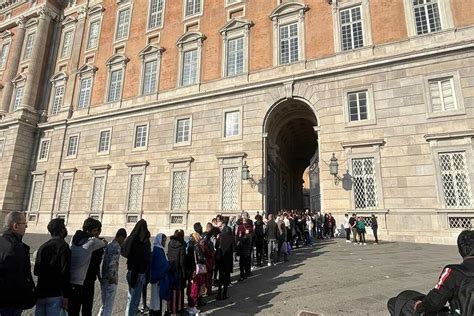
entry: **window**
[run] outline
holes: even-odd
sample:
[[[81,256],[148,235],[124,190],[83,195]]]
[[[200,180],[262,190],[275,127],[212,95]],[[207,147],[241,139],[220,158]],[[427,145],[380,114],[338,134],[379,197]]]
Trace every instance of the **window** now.
[[[164,4],[164,0],[149,0],[149,10],[148,25],[148,29],[152,29],[157,28],[162,26],[163,14]]]
[[[68,145],[67,150],[66,157],[76,157],[77,153],[79,138],[79,136],[77,135],[70,135],[68,139]]]
[[[198,52],[197,48],[192,50],[186,51],[183,54],[183,67],[182,80],[181,85],[184,86],[191,85],[197,83],[197,79],[198,57]]]
[[[434,32],[441,30],[441,23],[438,4],[438,0],[413,0],[413,12],[415,17],[416,31],[418,35]]]
[[[89,78],[85,78],[81,79],[80,84],[79,96],[78,107],[79,109],[88,108],[90,103],[91,92],[92,86],[92,77],[87,77]]]
[[[239,179],[239,168],[235,167],[229,168],[223,168],[222,173],[222,211],[234,211],[239,209],[239,183],[238,185]]]
[[[40,141],[40,145],[38,157],[38,161],[47,161],[49,152],[50,144],[50,140],[48,139],[43,139]]]
[[[117,70],[111,71],[110,75],[109,90],[108,96],[107,98],[107,102],[113,102],[119,100],[121,97],[121,93],[123,76],[123,72],[122,68]]]
[[[176,144],[183,143],[189,143],[190,141],[190,132],[191,122],[190,118],[186,118],[182,119],[178,119],[176,125],[176,137],[175,142]]]
[[[72,181],[73,181],[72,177],[66,176],[66,174],[64,174],[62,179],[61,180],[60,192],[59,196],[58,211],[60,213],[68,213],[71,194],[72,188]]]
[[[135,149],[142,148],[146,148],[147,146],[148,132],[148,126],[147,124],[145,125],[139,125],[135,127],[135,131],[134,146]]]
[[[28,212],[35,213],[39,212],[39,207],[40,207],[43,184],[44,175],[34,175],[34,176],[30,198]]]
[[[7,63],[10,46],[10,43],[6,43],[2,45],[0,53],[0,69],[4,69]]]
[[[367,107],[368,93],[367,91],[361,91],[357,92],[349,93],[347,97],[348,101],[349,117],[349,122],[359,121],[368,119],[368,111]]]
[[[64,97],[65,87],[64,85],[58,85],[60,86],[55,86],[54,91],[53,105],[52,107],[51,114],[57,114],[60,110],[63,104]]]
[[[362,14],[361,7],[357,6],[352,8],[346,9],[340,11],[341,27],[342,50],[344,51],[359,48],[364,46]]]
[[[130,18],[130,7],[123,9],[118,12],[116,30],[116,34],[115,39],[116,41],[124,39],[128,37],[129,26]]]
[[[32,52],[35,39],[35,33],[31,33],[27,35],[25,46],[22,59],[25,60],[30,59],[31,57]]]
[[[171,210],[182,210],[186,209],[186,205],[187,185],[187,171],[174,171],[172,181],[173,181],[172,186]]]
[[[87,50],[97,48],[99,40],[100,28],[100,23],[101,23],[99,19],[90,22],[89,27],[89,34],[87,44]]]
[[[61,53],[61,58],[65,58],[70,56],[72,48],[73,42],[73,34],[74,36],[73,30],[69,30],[64,33],[62,46]]]
[[[94,176],[93,179],[91,196],[90,209],[91,212],[102,212],[104,196],[105,194],[105,185],[106,179],[105,175],[100,175],[102,176]]]
[[[98,153],[109,153],[110,149],[110,144],[111,130],[104,130],[100,132],[99,136],[99,140]]]
[[[128,211],[136,212],[141,211],[142,206],[142,202],[144,182],[144,173],[138,173],[136,174],[131,174],[129,178],[129,190],[127,208]]]
[[[446,208],[469,208],[471,205],[472,194],[466,157],[466,153],[462,150],[457,152],[449,152],[439,153],[439,168],[441,175],[442,190],[444,203]]]
[[[244,72],[244,36],[232,39],[227,40],[227,76],[231,76],[240,74]]]
[[[240,111],[231,111],[229,112],[225,112],[225,120],[224,133],[224,137],[229,137],[236,136],[240,135]]]
[[[185,17],[187,17],[201,13],[201,0],[185,0]]]
[[[228,5],[236,3],[242,2],[242,0],[226,0],[226,4]]]
[[[455,92],[454,91],[454,84],[452,76],[451,78],[447,78],[434,80],[429,80],[429,86],[431,101],[432,111],[437,112],[448,111],[457,109]]]
[[[377,193],[376,176],[375,171],[374,158],[362,158],[358,159],[352,159],[352,166],[353,189],[355,209],[372,209],[377,208],[378,204]]]
[[[3,155],[3,154],[5,146],[5,139],[0,139],[0,159]]]
[[[15,90],[15,95],[13,105],[13,111],[14,111],[20,108],[21,106],[24,90],[24,86],[17,86]]]
[[[157,75],[158,61],[159,60],[155,59],[153,60],[145,61],[143,67],[143,83],[142,94],[145,95],[155,93],[157,88]]]
[[[298,61],[299,51],[298,42],[299,44],[298,33],[298,27],[297,23],[293,23],[288,25],[282,26],[280,28],[280,64],[286,64]]]

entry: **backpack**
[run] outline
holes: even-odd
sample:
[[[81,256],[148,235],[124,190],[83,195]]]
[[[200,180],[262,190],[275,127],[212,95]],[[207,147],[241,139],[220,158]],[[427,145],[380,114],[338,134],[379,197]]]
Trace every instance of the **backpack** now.
[[[457,294],[450,303],[451,315],[462,316],[470,316],[474,315],[474,272],[467,270],[467,268],[461,265],[448,265],[447,267],[458,271],[465,276],[461,283]]]

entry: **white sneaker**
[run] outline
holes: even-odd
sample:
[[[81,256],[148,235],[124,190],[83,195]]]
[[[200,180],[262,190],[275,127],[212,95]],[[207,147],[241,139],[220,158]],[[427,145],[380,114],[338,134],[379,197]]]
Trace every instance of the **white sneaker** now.
[[[200,309],[199,311],[196,307],[191,307],[193,308],[187,308],[187,313],[193,315],[198,314],[200,313]]]
[[[351,241],[350,240],[346,240],[346,243],[350,243]]]
[[[271,265],[270,261],[267,265],[268,266],[270,267]]]
[[[363,243],[363,245],[368,245],[365,243]]]
[[[254,271],[256,268],[256,266],[252,266],[251,269],[251,271]]]

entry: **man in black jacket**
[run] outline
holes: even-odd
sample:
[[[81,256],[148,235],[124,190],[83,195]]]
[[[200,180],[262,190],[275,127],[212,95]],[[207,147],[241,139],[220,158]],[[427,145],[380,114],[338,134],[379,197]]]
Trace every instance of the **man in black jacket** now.
[[[217,223],[220,233],[218,236],[216,244],[215,264],[219,272],[218,291],[217,300],[222,300],[227,299],[227,290],[230,283],[230,276],[232,272],[233,268],[234,239],[232,231],[228,226],[223,216],[219,215],[217,217]]]
[[[45,315],[50,314],[59,315],[62,309],[67,309],[68,305],[70,272],[71,252],[69,246],[64,239],[67,235],[67,230],[65,226],[64,219],[57,218],[50,221],[47,228],[50,233],[52,238],[43,244],[39,249],[37,253],[34,269],[34,274],[38,276],[38,285],[37,289],[38,295],[38,301],[36,307],[36,312]]]
[[[4,232],[0,239],[0,315],[5,316],[17,316],[21,315],[23,309],[28,309],[34,306],[36,299],[36,292],[31,272],[31,268],[29,252],[30,250],[29,246],[23,243],[22,239],[25,233],[27,225],[26,219],[24,213],[16,211],[6,214],[5,221]]]
[[[266,237],[268,244],[268,266],[270,266],[275,263],[277,254],[278,238],[278,227],[274,219],[273,218],[273,214],[269,214],[268,217],[268,221],[266,227]]]

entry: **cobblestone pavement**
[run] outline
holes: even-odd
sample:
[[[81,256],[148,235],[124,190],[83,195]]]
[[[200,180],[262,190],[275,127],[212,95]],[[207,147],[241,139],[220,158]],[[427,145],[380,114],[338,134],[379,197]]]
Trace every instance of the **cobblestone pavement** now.
[[[312,248],[301,248],[293,251],[289,262],[254,270],[251,278],[240,283],[236,282],[237,274],[233,276],[233,284],[229,289],[229,299],[225,301],[216,301],[213,296],[205,299],[208,305],[202,306],[200,315],[294,315],[301,310],[308,310],[324,315],[388,315],[386,308],[386,301],[404,289],[413,289],[426,292],[433,287],[442,268],[445,264],[460,262],[456,246],[401,243],[384,243],[377,245],[368,244],[367,246],[350,244],[341,239],[319,242]],[[125,279],[125,260],[120,260],[122,281],[119,285],[114,311],[114,315],[123,315],[127,298],[127,287]],[[24,240],[34,251],[48,238],[44,235],[26,235]],[[97,286],[94,312],[96,316],[100,305],[99,288]],[[31,315],[33,311],[27,311],[24,315]],[[233,271],[238,271],[237,265]]]

